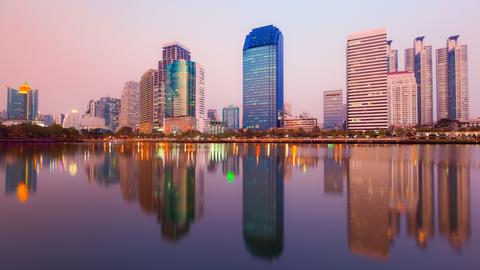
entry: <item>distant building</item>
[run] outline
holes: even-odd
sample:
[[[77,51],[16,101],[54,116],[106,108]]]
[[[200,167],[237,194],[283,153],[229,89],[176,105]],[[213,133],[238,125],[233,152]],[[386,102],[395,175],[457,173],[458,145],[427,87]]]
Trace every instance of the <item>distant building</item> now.
[[[405,50],[405,70],[409,72],[413,72],[415,75],[417,86],[417,95],[418,99],[417,112],[417,123],[423,125],[433,125],[433,86],[432,63],[432,47],[424,45],[424,37],[417,37],[414,41],[414,47]]]
[[[74,128],[78,130],[82,129],[81,128],[81,117],[78,111],[79,110],[72,110],[71,112],[66,114],[62,124],[63,128]]]
[[[219,118],[218,111],[215,109],[209,109],[207,112],[207,118],[211,121],[220,121],[220,116]]]
[[[105,126],[105,119],[88,115],[87,113],[85,116],[84,114],[80,120],[80,129],[85,129],[89,130],[96,129],[110,129]]]
[[[459,36],[453,36],[447,39],[447,47],[445,48],[437,49],[436,53],[437,85],[437,120],[440,120],[444,118],[455,120],[465,121],[469,119],[469,99],[468,66],[468,49],[467,45],[459,45],[458,40]]]
[[[188,131],[196,130],[197,123],[195,117],[189,116],[180,116],[176,117],[172,117],[166,118],[164,120],[164,132],[167,134],[179,134]]]
[[[8,115],[6,110],[2,110],[4,111],[0,111],[0,120],[4,120],[8,119]]]
[[[239,117],[240,110],[238,106],[230,105],[228,106],[223,108],[222,111],[222,119],[225,124],[226,129],[237,130],[240,128],[240,115]]]
[[[209,128],[208,133],[211,134],[222,134],[225,132],[226,128],[226,126],[224,122],[222,121],[209,121]]]
[[[165,119],[170,118],[180,117],[183,119],[186,117],[193,117],[195,120],[195,130],[202,132],[206,132],[207,127],[207,120],[205,116],[205,102],[204,98],[205,92],[205,73],[203,68],[204,67],[195,62],[179,60],[167,65],[166,82]]]
[[[64,117],[65,119],[65,114],[57,114],[54,116],[54,120],[55,124],[59,125],[63,125]]]
[[[7,87],[7,118],[10,120],[19,120],[34,121],[38,120],[38,89],[33,89],[26,83],[21,85],[18,90],[13,88]]]
[[[323,98],[323,118],[324,116],[323,127],[326,129],[343,129],[343,118],[344,113],[343,96],[342,90],[330,90],[328,91],[324,91]]]
[[[39,120],[46,126],[49,126],[54,124],[55,123],[54,118],[54,116],[52,115],[41,115]]]
[[[284,118],[284,120],[283,129],[292,130],[302,129],[306,131],[311,131],[316,127],[318,127],[318,123],[317,118],[315,118],[307,116],[298,116],[300,117],[288,118]]]
[[[386,31],[382,29],[365,32],[352,34],[348,37],[347,48],[347,128],[350,130],[365,130],[386,129],[388,125],[387,83],[387,52]]]
[[[387,49],[387,60],[388,70],[386,70],[390,73],[397,72],[398,70],[398,50],[394,50],[392,47],[392,40],[388,40],[387,42],[388,46]]]
[[[119,127],[129,127],[135,130],[138,128],[139,110],[139,82],[129,81],[125,83],[122,93],[121,101],[119,121]]]
[[[151,134],[153,130],[153,125],[154,115],[153,108],[154,84],[155,77],[156,71],[152,69],[149,69],[142,75],[139,86],[139,132],[145,134]]]
[[[253,29],[246,37],[243,49],[243,128],[262,130],[267,130],[273,128],[279,128],[283,123],[284,95],[284,82],[283,78],[284,74],[283,49],[283,36],[280,30],[272,25],[262,27]]]
[[[114,132],[116,131],[119,125],[120,106],[121,102],[118,98],[107,97],[103,97],[95,103],[95,109],[96,111],[94,116],[105,119],[105,126],[109,129]]]
[[[388,116],[390,126],[413,126],[417,124],[417,85],[414,73],[405,71],[403,72],[399,72],[389,73],[387,85],[388,96],[389,118]]]

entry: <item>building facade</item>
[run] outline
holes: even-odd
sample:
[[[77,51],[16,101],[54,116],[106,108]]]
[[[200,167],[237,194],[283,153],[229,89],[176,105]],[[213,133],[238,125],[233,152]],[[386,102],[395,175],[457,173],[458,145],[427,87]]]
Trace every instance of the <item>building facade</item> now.
[[[154,69],[147,70],[142,76],[139,85],[139,132],[145,134],[151,134],[153,129],[153,119],[154,115],[153,110],[154,83],[155,75],[158,74]]]
[[[468,63],[468,49],[467,45],[460,45],[458,42],[459,35],[448,37],[446,48],[437,49],[436,54],[436,63],[437,101],[437,121],[446,118],[453,120],[467,121],[469,118],[469,106]]]
[[[222,119],[227,129],[236,130],[240,129],[240,110],[238,106],[230,105],[228,106],[223,108],[222,111]]]
[[[371,31],[352,34],[348,37],[347,48],[347,129],[352,130],[386,129],[388,125],[387,75],[387,50],[386,33],[385,28]]]
[[[104,119],[106,128],[114,132],[116,131],[119,125],[119,121],[121,100],[117,98],[108,97],[103,97],[96,101],[95,106],[95,117]]]
[[[207,126],[205,115],[205,102],[204,98],[205,92],[205,74],[203,66],[200,65],[195,62],[183,60],[179,60],[167,65],[166,79],[165,104],[165,119],[179,117],[193,117],[196,122],[196,126],[195,130],[202,132],[206,132]]]
[[[166,88],[167,70],[167,66],[173,63],[178,60],[192,61],[191,60],[190,50],[183,45],[177,42],[173,42],[164,45],[162,51],[162,60],[158,62],[158,71],[155,75],[154,83],[153,104],[152,110],[153,114],[153,127],[157,130],[163,130],[164,119],[166,116]]]
[[[342,129],[343,125],[343,90],[330,90],[328,91],[324,91],[323,96],[323,111],[324,109],[323,116],[324,117],[323,124],[324,129]]]
[[[297,130],[301,129],[307,131],[311,131],[316,127],[318,127],[318,123],[317,118],[311,117],[307,116],[309,117],[302,117],[284,118],[284,122],[283,129],[290,130]]]
[[[119,123],[119,127],[129,127],[134,130],[138,129],[139,115],[139,90],[140,84],[137,82],[129,81],[125,83],[122,93],[121,100],[121,109]]]
[[[388,72],[397,72],[398,70],[398,50],[394,50],[392,46],[392,40],[388,40],[387,43],[387,50]]]
[[[424,36],[415,38],[413,48],[405,49],[405,70],[409,72],[413,72],[415,75],[417,86],[417,96],[418,98],[417,111],[418,124],[425,125],[433,125],[433,87],[432,64],[432,47],[424,45]]]
[[[284,96],[283,73],[283,36],[280,30],[272,25],[262,27],[253,29],[246,37],[243,49],[243,127],[252,129],[263,130],[267,130],[273,128],[279,128],[283,123]]]
[[[389,73],[387,82],[389,114],[388,113],[389,126],[413,126],[417,124],[417,85],[414,73],[405,71],[403,72],[397,72]]]
[[[26,83],[21,85],[18,90],[13,88],[7,87],[7,118],[10,120],[19,120],[34,121],[38,120],[38,89],[33,89]]]

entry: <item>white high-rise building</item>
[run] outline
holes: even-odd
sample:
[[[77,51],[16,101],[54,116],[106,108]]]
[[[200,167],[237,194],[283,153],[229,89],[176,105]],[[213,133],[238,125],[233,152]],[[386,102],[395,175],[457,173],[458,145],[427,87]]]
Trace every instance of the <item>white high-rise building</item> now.
[[[387,88],[387,52],[386,29],[379,29],[377,30],[352,34],[348,37],[347,48],[347,129],[352,130],[384,129],[388,128],[388,111]]]
[[[405,49],[405,70],[409,72],[413,72],[415,76],[417,85],[417,95],[418,99],[417,112],[418,123],[424,125],[433,125],[433,86],[432,63],[432,47],[424,45],[424,36],[415,38],[413,48]]]
[[[413,126],[417,124],[417,86],[414,74],[410,72],[405,71],[403,72],[399,72],[389,73],[387,83],[389,112],[388,116],[390,126]]]
[[[468,68],[468,49],[467,45],[462,45],[458,44],[458,35],[448,38],[446,48],[437,49],[436,54],[436,65],[437,73],[436,77],[437,85],[437,120],[445,118],[464,121],[469,120],[469,101]]]
[[[138,129],[139,115],[139,82],[129,81],[125,83],[122,93],[121,100],[121,107],[119,123],[119,127],[129,127],[134,130]]]
[[[392,40],[388,40],[387,43],[387,52],[388,68],[388,72],[390,73],[397,72],[398,70],[398,50],[394,50],[392,46]]]

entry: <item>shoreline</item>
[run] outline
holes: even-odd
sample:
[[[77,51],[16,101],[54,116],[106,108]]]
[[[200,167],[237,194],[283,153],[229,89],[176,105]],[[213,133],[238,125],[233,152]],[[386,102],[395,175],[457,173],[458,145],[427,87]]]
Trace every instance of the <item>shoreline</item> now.
[[[141,139],[137,138],[131,139],[80,139],[76,140],[56,139],[22,138],[18,138],[16,139],[0,139],[0,144],[19,143],[98,143],[105,142],[128,143],[136,142],[149,143],[192,143],[196,144],[209,143],[283,143],[310,144],[472,144],[470,145],[480,144],[480,140],[464,139],[419,139],[397,138],[252,138],[230,139],[172,139],[168,138],[146,139]]]

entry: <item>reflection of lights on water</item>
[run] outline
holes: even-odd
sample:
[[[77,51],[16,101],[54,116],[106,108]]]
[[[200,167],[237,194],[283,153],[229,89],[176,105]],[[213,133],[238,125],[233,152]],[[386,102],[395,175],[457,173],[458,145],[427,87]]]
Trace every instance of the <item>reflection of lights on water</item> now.
[[[16,191],[17,198],[20,203],[26,203],[29,197],[29,192],[27,187],[24,183],[20,183],[17,187],[17,193]]]
[[[77,173],[77,164],[75,163],[70,163],[69,166],[69,173],[71,176],[75,176]]]
[[[228,171],[227,174],[227,179],[228,183],[233,183],[235,178],[235,176],[233,172],[232,171]]]

